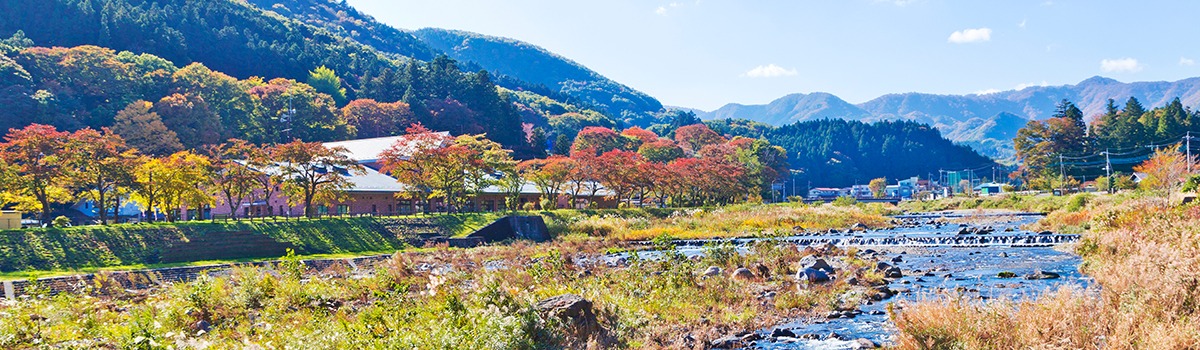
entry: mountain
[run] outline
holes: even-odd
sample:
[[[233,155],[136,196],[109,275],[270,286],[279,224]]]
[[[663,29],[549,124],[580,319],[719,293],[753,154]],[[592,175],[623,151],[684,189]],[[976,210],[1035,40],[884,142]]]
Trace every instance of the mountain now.
[[[457,60],[474,63],[487,70],[543,86],[578,99],[585,104],[597,107],[615,117],[627,118],[632,116],[658,112],[663,108],[659,101],[643,93],[609,79],[578,63],[537,46],[516,40],[462,31],[431,28],[425,28],[415,32],[425,43]]]
[[[752,105],[728,104],[714,111],[701,115],[702,119],[722,119],[743,118],[774,125],[783,125],[801,121],[825,119],[862,119],[871,115],[865,111],[831,94],[818,92],[807,94],[791,94],[775,100],[766,105]]]
[[[590,108],[603,111],[611,117],[623,119],[637,119],[662,110],[661,103],[648,95],[611,80],[580,64],[537,46],[517,40],[463,31],[429,28],[413,31],[395,28],[381,23],[340,0],[246,0],[251,4],[267,11],[303,22],[355,40],[384,52],[424,60],[434,55],[444,54],[462,63],[465,69],[484,69],[495,75],[497,84],[513,90],[530,90],[546,96],[560,98],[560,94]]]
[[[1148,107],[1165,105],[1178,96],[1185,106],[1200,106],[1200,77],[1170,82],[1142,82],[1124,83],[1113,79],[1096,76],[1073,85],[1051,86],[1037,86],[986,94],[946,95],[915,93],[889,94],[855,105],[848,104],[835,96],[823,93],[789,95],[765,105],[751,105],[729,104],[715,111],[698,114],[704,120],[740,118],[776,125],[783,125],[798,121],[828,118],[868,121],[879,120],[910,120],[933,125],[950,140],[969,145],[984,154],[1002,159],[1009,158],[1013,152],[1011,138],[1026,121],[1049,118],[1060,101],[1066,99],[1078,105],[1090,121],[1103,112],[1107,99],[1115,99],[1119,105],[1132,96]]]

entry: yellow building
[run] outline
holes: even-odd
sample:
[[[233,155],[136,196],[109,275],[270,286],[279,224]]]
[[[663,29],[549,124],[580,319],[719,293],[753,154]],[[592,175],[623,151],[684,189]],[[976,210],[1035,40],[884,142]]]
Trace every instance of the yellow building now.
[[[22,227],[22,213],[19,211],[3,210],[5,211],[0,211],[0,230],[21,229]]]

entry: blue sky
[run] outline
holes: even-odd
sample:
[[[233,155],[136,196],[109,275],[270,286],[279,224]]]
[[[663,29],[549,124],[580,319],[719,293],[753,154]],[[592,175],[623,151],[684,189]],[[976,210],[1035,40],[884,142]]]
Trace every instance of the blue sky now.
[[[1200,75],[1200,22],[1200,1],[1139,1],[1135,2],[1046,0],[1016,1],[880,0],[806,1],[622,0],[554,1],[541,0],[349,0],[350,4],[392,26],[408,29],[439,27],[513,38],[535,44],[574,60],[610,78],[658,98],[664,104],[712,110],[730,102],[749,104],[765,103],[789,93],[830,92],[856,104],[887,93],[913,92],[960,94],[1012,89],[1024,86],[1073,84],[1097,74],[1123,81],[1177,80]]]

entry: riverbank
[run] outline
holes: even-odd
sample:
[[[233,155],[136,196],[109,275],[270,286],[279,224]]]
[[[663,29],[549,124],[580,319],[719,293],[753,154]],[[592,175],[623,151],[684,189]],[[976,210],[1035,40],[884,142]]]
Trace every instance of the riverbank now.
[[[955,348],[1037,348],[1049,345],[1058,348],[1153,349],[1200,348],[1200,227],[1200,205],[1179,206],[1160,198],[1133,194],[1099,197],[1078,206],[1066,206],[1051,213],[1037,227],[1081,230],[1083,238],[1076,250],[1083,259],[1081,270],[1095,280],[1096,289],[1063,288],[1039,298],[984,302],[974,298],[950,295],[907,305],[893,318],[900,332],[898,347],[902,349]]]

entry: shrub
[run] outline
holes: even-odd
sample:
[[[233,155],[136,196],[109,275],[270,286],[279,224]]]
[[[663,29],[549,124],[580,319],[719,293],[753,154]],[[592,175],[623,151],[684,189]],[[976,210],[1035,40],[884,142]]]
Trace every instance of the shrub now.
[[[68,217],[64,216],[58,216],[52,220],[52,226],[62,228],[71,226],[71,221]]]
[[[842,196],[835,199],[832,203],[835,206],[842,206],[844,207],[849,206],[853,206],[857,204],[857,200],[853,197],[847,196]]]

